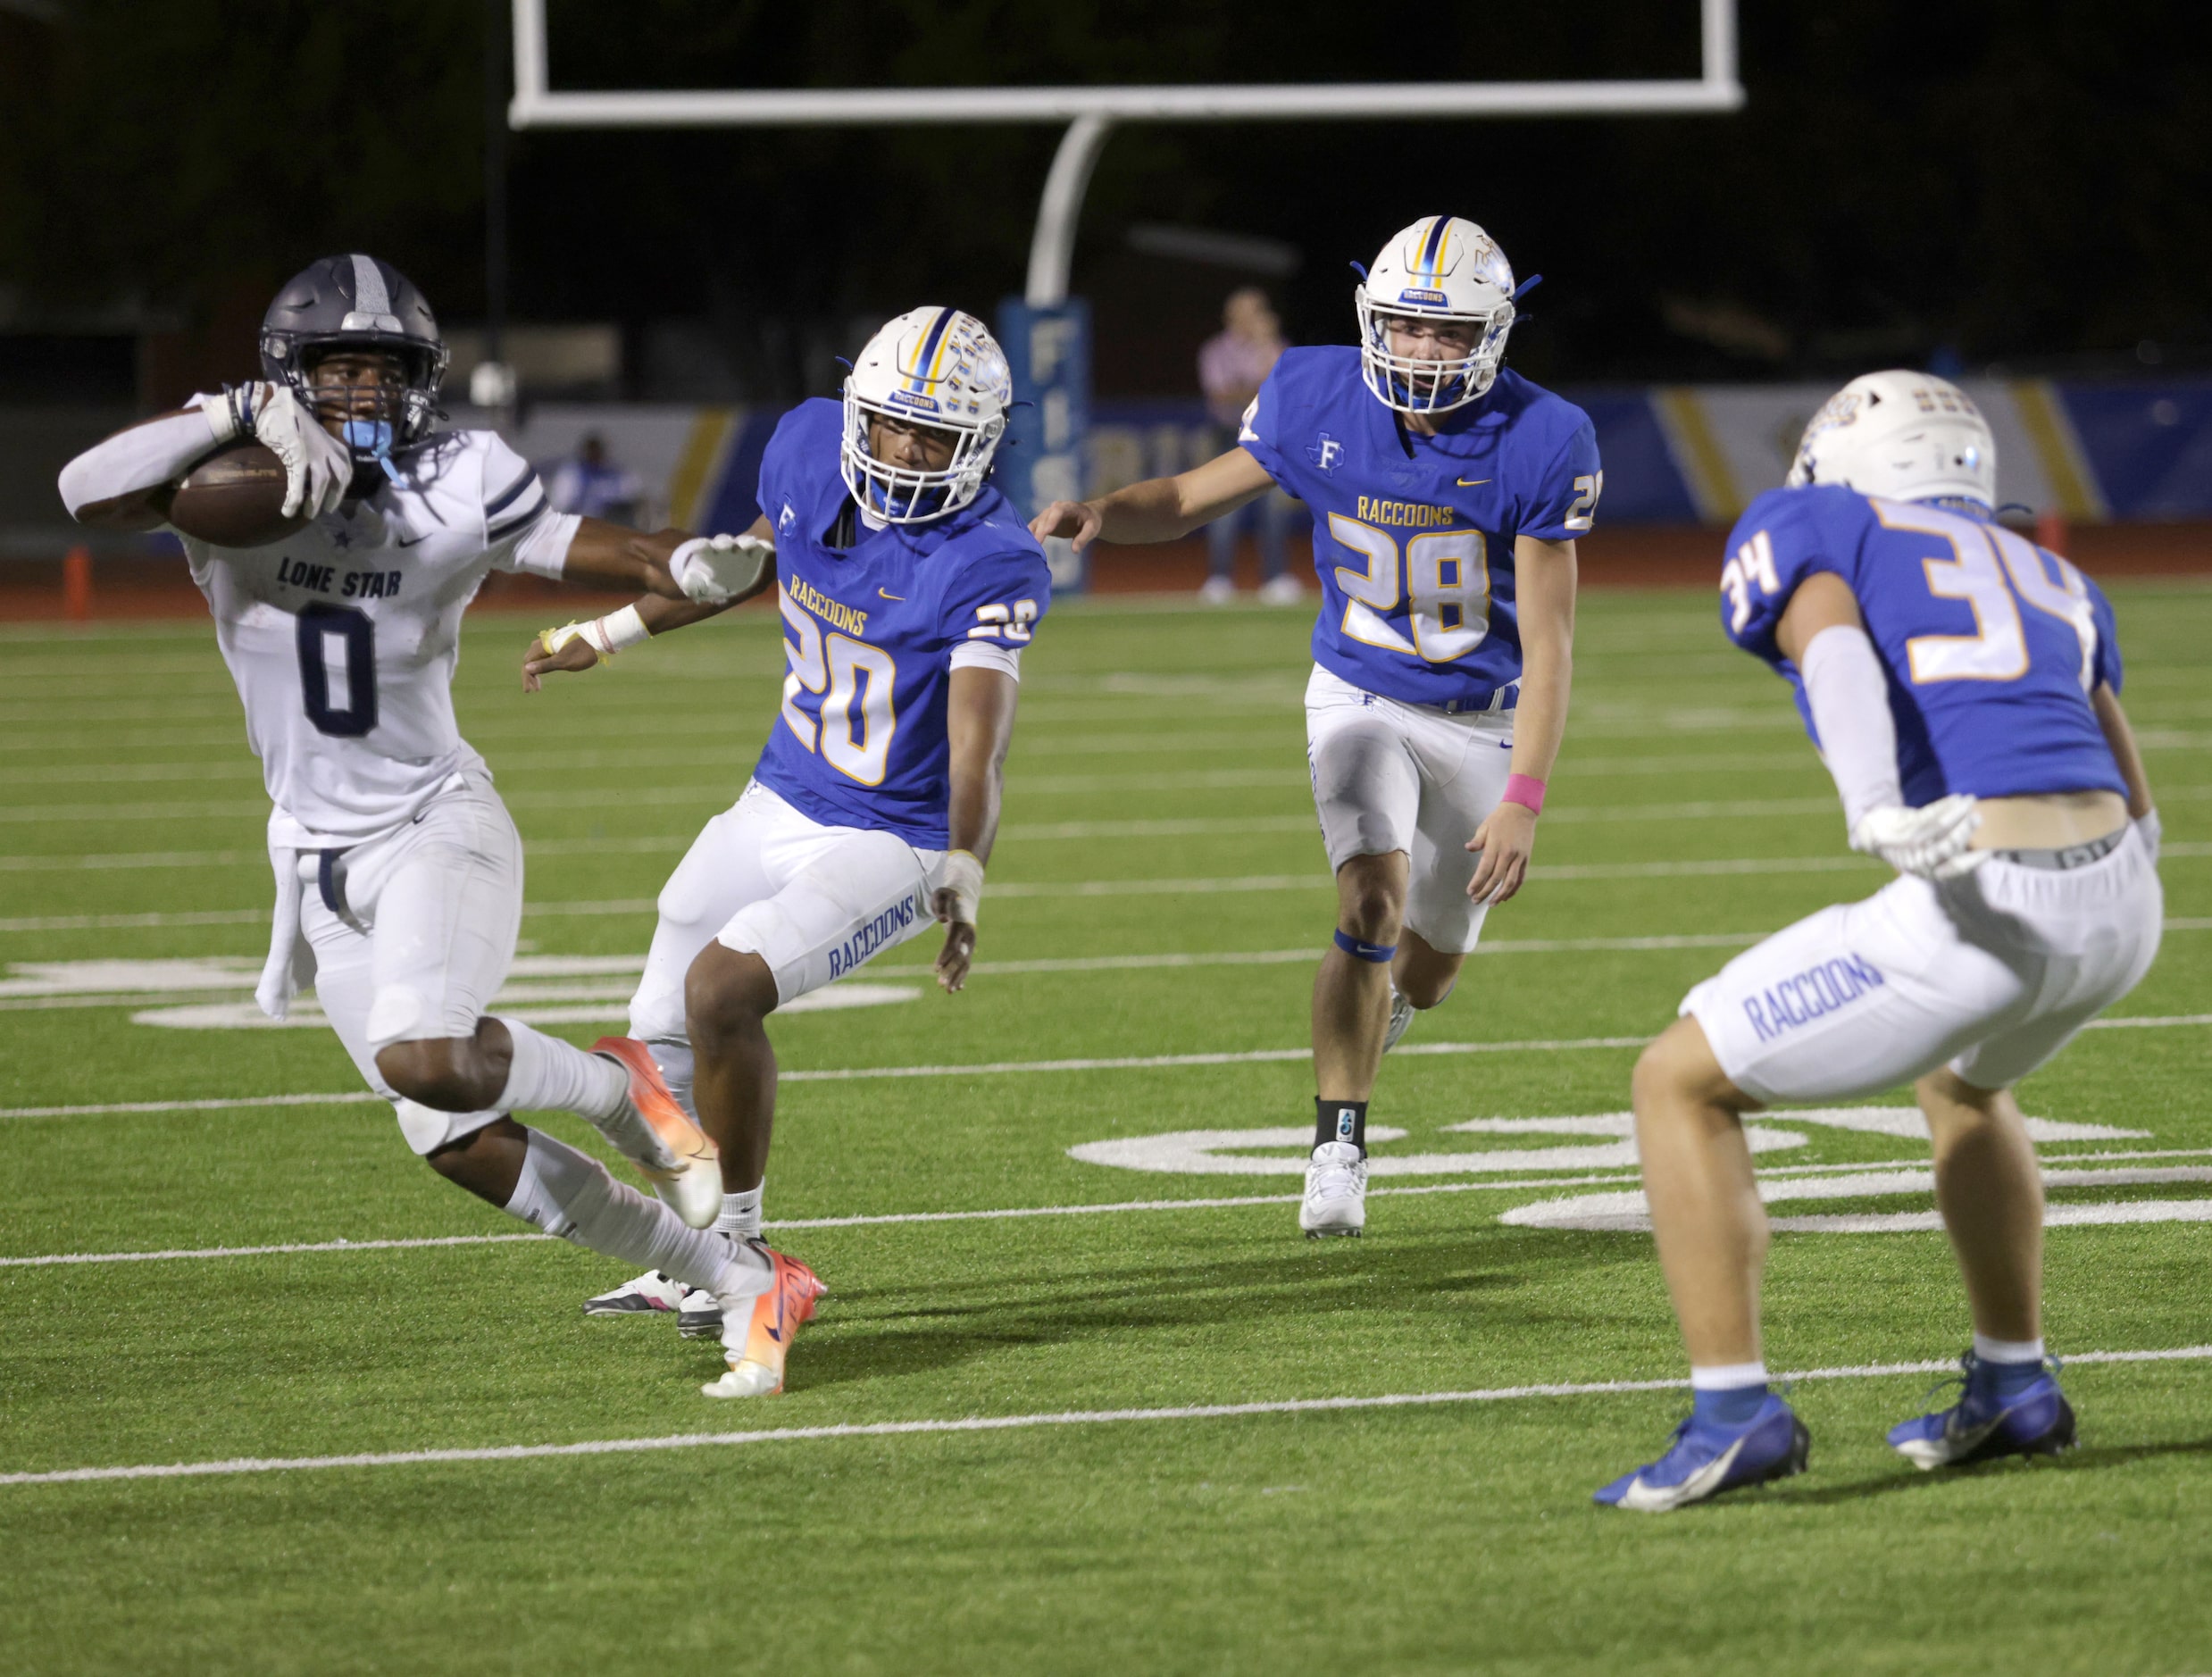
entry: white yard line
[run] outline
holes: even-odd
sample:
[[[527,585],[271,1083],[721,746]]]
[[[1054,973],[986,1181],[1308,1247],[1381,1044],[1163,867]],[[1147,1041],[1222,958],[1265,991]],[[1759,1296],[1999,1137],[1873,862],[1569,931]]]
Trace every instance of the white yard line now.
[[[1314,873],[1062,881],[1007,881],[987,885],[986,895],[1002,900],[1258,893],[1326,889],[1333,883],[1328,875]],[[1868,872],[1877,864],[1856,855],[1577,864],[1537,864],[1531,877],[1553,880],[1715,877]],[[266,923],[267,907],[222,910],[0,917],[0,933]],[[528,903],[524,913],[546,917],[598,917],[657,914],[655,899]],[[558,841],[525,847],[538,855],[674,849],[689,840],[673,838],[664,840]],[[2199,859],[2212,855],[2212,843],[2174,842],[2162,846],[2161,860]],[[56,868],[94,867],[108,858],[54,858]],[[266,865],[259,852],[230,852],[205,855],[246,859]],[[1310,817],[1282,818],[1287,830],[1310,827]],[[1257,822],[1230,822],[1224,830],[1255,830]],[[1062,830],[1037,835],[1044,838],[1095,836]],[[2169,922],[2168,930],[2195,930],[2194,922]]]
[[[1026,1430],[1048,1427],[1231,1419],[1255,1416],[1418,1407],[1680,1390],[1689,1382],[1676,1379],[1545,1383],[1450,1391],[1251,1401],[1236,1403],[837,1424],[639,1438],[297,1457],[245,1457],[185,1463],[100,1466],[0,1473],[0,1486],[127,1481],[643,1453],[772,1443]],[[1789,1371],[1774,1376],[1778,1382],[1795,1383],[1949,1373],[1957,1364],[1945,1359]],[[2212,1344],[2180,1347],[2076,1353],[2066,1359],[2069,1366],[2212,1360]]]
[[[1266,1050],[1176,1055],[785,1071],[780,1080],[789,1083],[1188,1067],[1294,1062],[1310,1057],[1309,1046]],[[306,1105],[378,1104],[380,1098],[365,1091],[0,1108],[0,1121]],[[1477,1055],[1521,1052],[1543,1053],[1642,1047],[1650,1038],[1640,1036],[1527,1039],[1485,1043],[1445,1042],[1402,1044],[1392,1052],[1400,1057]],[[2191,1028],[2212,1025],[2212,1014],[2107,1018],[2091,1021],[2084,1030]]]
[[[1307,787],[1308,775],[1295,768],[1150,772],[1107,775],[1025,777],[1015,788],[1023,795]],[[1833,813],[1832,796],[1787,798],[1725,800],[1560,807],[1548,814],[1553,824],[1715,820]],[[112,803],[0,807],[0,823],[17,824],[266,818],[267,804],[257,798],[149,804],[121,800]],[[690,787],[588,787],[542,791],[508,791],[504,800],[516,810],[573,809],[670,805],[725,807],[739,788],[717,782]],[[2212,800],[2212,784],[2161,786],[2158,796],[2162,805]]]
[[[200,911],[161,911],[135,914],[0,917],[0,932],[162,928],[165,927],[267,924],[271,912],[267,906],[242,909]]]
[[[1300,1195],[1292,1193],[1162,1199],[956,1211],[882,1214],[766,1221],[764,1231],[801,1231],[1235,1208],[1299,1203]],[[313,1254],[338,1254],[538,1242],[553,1238],[540,1234],[502,1233],[241,1246],[0,1257],[0,1267],[47,1267],[163,1261],[188,1261]],[[1553,1178],[1494,1174],[1482,1180],[1371,1187],[1368,1197],[1441,1195],[1590,1186],[1633,1186],[1640,1178],[1633,1169]],[[1787,1181],[1832,1175],[1927,1169],[1924,1158],[1772,1167],[1757,1172],[1759,1178]],[[2211,1147],[2042,1155],[2046,1164],[2202,1157],[2212,1154]]]
[[[69,977],[0,979],[0,1012],[102,1007],[212,1000],[250,994],[259,973],[243,972],[229,979],[212,976],[133,990],[116,964],[99,963],[98,989],[79,989]],[[971,971],[981,977],[1114,972],[1164,971],[1310,964],[1320,959],[1316,948],[1304,946],[1287,949],[1223,952],[1180,952],[978,962]],[[1749,947],[1769,934],[1751,931],[1618,938],[1501,939],[1479,947],[1474,955],[1496,956],[1574,952],[1641,952]],[[628,1002],[646,960],[640,956],[599,958],[588,970],[621,979],[620,982],[551,987],[527,981],[523,966],[538,957],[524,957],[493,1003],[499,1008],[552,1001]],[[932,970],[928,964],[888,962],[864,969],[871,979],[926,977]],[[2168,922],[2168,929],[2191,929],[2189,922]]]

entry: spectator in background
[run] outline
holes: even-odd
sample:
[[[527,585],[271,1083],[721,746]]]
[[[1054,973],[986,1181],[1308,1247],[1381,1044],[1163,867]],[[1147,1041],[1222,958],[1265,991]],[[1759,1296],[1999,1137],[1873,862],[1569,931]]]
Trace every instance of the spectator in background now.
[[[1244,413],[1285,346],[1279,319],[1263,290],[1248,286],[1231,293],[1223,305],[1223,331],[1205,341],[1198,356],[1199,378],[1210,414],[1235,437]],[[1257,532],[1261,554],[1261,600],[1270,604],[1298,604],[1304,592],[1298,579],[1285,572],[1285,538],[1295,505],[1281,489],[1272,489],[1260,499],[1208,525],[1209,575],[1199,594],[1207,603],[1224,603],[1234,597],[1233,563],[1238,530],[1248,510]]]
[[[552,473],[547,488],[547,497],[556,510],[618,523],[634,525],[644,489],[639,477],[608,462],[603,439],[595,433],[583,436],[574,457],[563,461]]]

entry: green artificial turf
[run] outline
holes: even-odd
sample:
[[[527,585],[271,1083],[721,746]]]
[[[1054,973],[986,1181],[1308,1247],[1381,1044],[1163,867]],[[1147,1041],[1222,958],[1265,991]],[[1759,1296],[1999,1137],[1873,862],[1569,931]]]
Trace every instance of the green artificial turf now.
[[[724,1442],[674,1449],[0,1486],[0,1668],[12,1672],[1920,1672],[1994,1669],[2169,1677],[2212,1668],[2212,1360],[2085,1362],[2066,1372],[2083,1446],[2066,1459],[1923,1476],[1881,1443],[1936,1376],[1848,1372],[1954,1356],[1968,1328],[1940,1231],[1778,1234],[1767,1285],[1770,1364],[1847,1373],[1795,1389],[1815,1442],[1807,1476],[1661,1520],[1593,1508],[1590,1490],[1660,1449],[1684,1402],[1675,1390],[1599,1391],[1241,1414],[1065,1416],[1676,1379],[1682,1366],[1648,1236],[1501,1223],[1515,1206],[1634,1186],[1620,1167],[1376,1177],[1366,1239],[1307,1245],[1294,1230],[1295,1172],[1133,1171],[1070,1156],[1085,1143],[1307,1124],[1306,994],[1333,911],[1302,764],[1306,614],[1101,603],[1060,608],[1031,649],[974,982],[956,998],[928,985],[926,938],[858,974],[908,999],[776,1021],[786,1072],[948,1071],[786,1083],[766,1212],[832,1289],[778,1399],[714,1405],[696,1394],[720,1358],[661,1318],[586,1321],[580,1300],[625,1277],[597,1256],[545,1240],[286,1252],[251,1249],[520,1232],[422,1167],[374,1103],[244,1104],[359,1087],[327,1030],[154,1026],[133,1015],[243,1001],[266,941],[265,801],[207,624],[0,634],[0,1258],[227,1250],[146,1261],[0,1265],[0,1474],[1031,1416],[1048,1425]],[[1703,592],[1586,596],[1572,723],[1528,890],[1494,915],[1457,992],[1387,1064],[1373,1110],[1390,1156],[1605,1146],[1605,1136],[1457,1131],[1468,1120],[1618,1114],[1635,1048],[1734,947],[1884,877],[1844,851],[1832,791],[1777,681],[1724,644]],[[703,820],[730,802],[776,712],[778,627],[746,613],[525,697],[513,668],[532,622],[483,615],[467,631],[458,707],[530,842],[526,957],[642,955],[656,889]],[[2170,584],[2113,588],[2167,839],[2168,941],[2120,1017],[2175,1021],[2207,1011],[2212,959],[2212,592]],[[2054,1206],[2212,1199],[2205,1024],[2093,1030],[2021,1090],[2031,1114],[2141,1133],[2046,1145],[2047,1163],[2137,1175],[2052,1190]],[[2048,1338],[2060,1356],[2196,1347],[2212,1340],[2212,1224],[2176,1219],[2051,1231]],[[1911,1165],[1921,1142],[1802,1123],[1761,1167]],[[622,974],[517,978],[507,1005],[602,1007],[555,1030],[585,1043],[622,1020]],[[1776,1206],[1778,1214],[1925,1212],[1925,1192]],[[163,994],[146,969],[61,963],[227,962]],[[214,1105],[30,1115],[38,1108],[198,1101]]]

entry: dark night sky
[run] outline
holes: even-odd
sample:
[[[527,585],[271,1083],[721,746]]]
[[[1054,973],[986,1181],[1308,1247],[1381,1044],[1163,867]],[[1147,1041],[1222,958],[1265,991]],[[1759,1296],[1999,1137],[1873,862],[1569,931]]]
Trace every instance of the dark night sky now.
[[[1524,273],[1547,275],[1515,359],[1536,377],[1573,380],[1824,374],[1955,348],[1968,364],[2125,366],[2149,339],[2169,365],[2212,363],[2212,71],[2172,6],[2144,0],[1970,0],[1956,4],[1745,0],[1740,25],[1748,110],[1730,118],[1155,127],[1117,131],[1095,176],[1078,249],[1075,288],[1112,299],[1147,282],[1121,241],[1130,222],[1164,221],[1268,236],[1297,246],[1305,264],[1281,289],[1295,338],[1348,338],[1349,262],[1414,217],[1443,207],[1482,221]],[[0,10],[0,280],[17,294],[15,330],[138,299],[205,332],[325,248],[373,247],[414,275],[449,321],[480,314],[484,8],[451,0],[336,4],[71,0],[57,24]],[[796,340],[930,298],[988,311],[1018,284],[1055,129],[1013,128],[522,134],[512,138],[513,315],[525,320],[704,321],[764,396],[794,394]],[[553,79],[560,87],[871,85],[1695,74],[1697,7],[1688,0],[1578,0],[1522,9],[1461,6],[1419,24],[1373,23],[1339,0],[1227,4],[1216,0],[813,0],[806,4],[553,0]]]

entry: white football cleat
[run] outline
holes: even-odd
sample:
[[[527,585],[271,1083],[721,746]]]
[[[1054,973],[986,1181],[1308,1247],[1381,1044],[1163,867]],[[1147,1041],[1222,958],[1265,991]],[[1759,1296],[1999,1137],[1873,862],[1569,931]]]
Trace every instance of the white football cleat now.
[[[708,1289],[683,1287],[678,1311],[679,1337],[694,1339],[719,1338],[724,1318],[722,1302]]]
[[[1198,589],[1198,597],[1201,603],[1208,605],[1226,605],[1234,601],[1236,595],[1235,584],[1231,578],[1210,575]]]
[[[609,1121],[592,1121],[606,1139],[646,1176],[659,1197],[692,1229],[711,1228],[722,1211],[722,1184],[717,1148],[685,1112],[668,1088],[645,1044],[631,1039],[609,1036],[596,1041],[591,1051],[614,1062],[627,1072],[630,1090],[622,1110]]]
[[[723,1315],[720,1302],[708,1291],[676,1281],[661,1272],[647,1272],[609,1291],[592,1297],[584,1302],[583,1310],[588,1316],[609,1316],[637,1314],[670,1314],[675,1315],[680,1338],[691,1339],[717,1337]]]
[[[816,1302],[828,1290],[808,1267],[755,1239],[744,1243],[771,1265],[768,1284],[761,1293],[723,1297],[721,1335],[729,1367],[724,1376],[700,1388],[704,1396],[719,1398],[773,1395],[782,1390],[786,1361],[792,1339],[814,1313]]]
[[[1382,1050],[1386,1055],[1402,1039],[1414,1020],[1415,1013],[1413,1004],[1393,986],[1390,991],[1390,1006]]]
[[[1260,602],[1269,605],[1298,605],[1304,601],[1304,591],[1297,577],[1286,573],[1263,583],[1258,592]]]
[[[614,1289],[585,1300],[582,1312],[590,1317],[635,1314],[672,1313],[679,1310],[686,1287],[660,1271],[646,1272]]]
[[[1339,1236],[1359,1237],[1364,1228],[1368,1164],[1360,1148],[1352,1143],[1331,1141],[1315,1147],[1307,1172],[1298,1223],[1308,1239]]]

